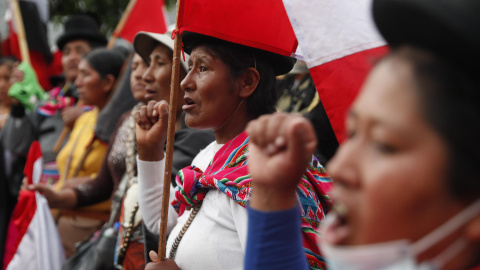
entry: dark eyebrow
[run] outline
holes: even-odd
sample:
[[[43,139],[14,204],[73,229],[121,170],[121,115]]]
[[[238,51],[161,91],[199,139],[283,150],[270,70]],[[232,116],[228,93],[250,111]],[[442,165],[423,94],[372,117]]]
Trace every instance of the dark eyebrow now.
[[[207,56],[203,55],[204,56],[201,56],[197,58],[199,60],[197,61],[204,62],[210,63],[211,61]]]
[[[202,53],[198,56],[194,57],[194,59],[198,62],[204,63],[211,64],[212,62],[208,55],[206,55],[203,53]],[[189,60],[188,64],[190,65],[193,64],[192,56]]]

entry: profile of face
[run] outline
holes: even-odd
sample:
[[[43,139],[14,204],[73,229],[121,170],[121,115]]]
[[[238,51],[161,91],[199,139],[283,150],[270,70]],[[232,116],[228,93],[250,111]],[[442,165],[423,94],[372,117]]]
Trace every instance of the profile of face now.
[[[10,98],[8,96],[8,91],[11,85],[10,82],[10,78],[12,74],[12,68],[10,67],[6,64],[2,65],[0,65],[0,103],[9,103]]]
[[[133,97],[138,101],[145,103],[149,101],[145,99],[146,91],[146,85],[142,78],[144,73],[148,69],[145,63],[139,54],[135,54],[132,60],[131,67],[130,84]]]
[[[336,183],[333,198],[336,204],[333,225],[324,231],[324,240],[333,245],[361,245],[407,239],[415,242],[444,223],[468,205],[453,198],[447,187],[448,152],[446,143],[427,121],[422,112],[422,107],[411,64],[400,57],[391,56],[380,62],[369,75],[361,92],[352,106],[346,121],[347,138],[329,163],[327,169]],[[441,244],[440,251],[445,248],[445,243]]]
[[[240,95],[241,87],[240,78],[233,78],[227,65],[219,58],[212,54],[210,50],[203,46],[198,46],[192,50],[188,65],[190,70],[181,83],[181,87],[185,92],[183,109],[185,112],[185,122],[189,127],[199,129],[216,129],[221,126],[232,116],[242,99]]]
[[[62,68],[67,82],[74,82],[77,77],[79,73],[79,64],[83,56],[90,52],[91,48],[88,42],[84,40],[74,40],[67,43],[64,47],[62,51]]]
[[[147,69],[143,75],[143,79],[146,84],[146,92],[145,99],[150,100],[154,100],[158,101],[163,100],[169,101],[170,88],[172,68],[172,53],[170,49],[162,45],[157,45],[150,54],[149,59],[150,63]]]
[[[108,98],[112,85],[112,81],[113,75],[106,75],[112,78],[102,78],[98,72],[90,66],[90,65],[86,60],[82,59],[79,64],[79,73],[75,81],[75,86],[77,87],[79,100],[81,100],[85,106],[86,105],[101,107],[105,104]]]

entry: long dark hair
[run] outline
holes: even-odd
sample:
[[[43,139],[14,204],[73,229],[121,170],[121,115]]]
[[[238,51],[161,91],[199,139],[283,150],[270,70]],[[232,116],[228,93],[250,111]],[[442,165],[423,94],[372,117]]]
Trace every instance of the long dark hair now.
[[[123,64],[125,59],[125,57],[121,54],[119,52],[108,49],[103,48],[99,48],[92,51],[85,55],[84,58],[94,70],[96,70],[103,79],[106,75],[111,74],[117,79],[120,73]]]

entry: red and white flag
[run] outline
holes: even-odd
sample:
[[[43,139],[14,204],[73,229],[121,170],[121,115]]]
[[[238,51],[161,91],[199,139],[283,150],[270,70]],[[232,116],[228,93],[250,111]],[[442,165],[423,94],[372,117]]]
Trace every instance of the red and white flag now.
[[[26,269],[37,270],[43,270],[47,269],[52,270],[60,269],[65,261],[65,257],[61,241],[47,201],[39,192],[21,190],[17,204],[14,210],[8,227],[3,266],[3,270],[21,270]],[[36,140],[31,146],[25,167],[24,172],[30,184],[39,182],[42,172],[43,160],[39,143]]]
[[[112,35],[128,40],[131,44],[135,36],[139,31],[144,31],[158,33],[162,34],[166,32],[168,23],[165,8],[164,0],[136,0],[136,1],[122,29],[121,29]]]
[[[214,37],[228,41],[284,55],[289,56],[296,50],[298,44],[284,7],[280,0],[237,0],[233,1],[217,0],[181,0],[177,22],[180,34],[184,31],[189,31]]]
[[[344,125],[347,111],[357,94],[364,80],[374,61],[386,53],[387,49],[384,41],[376,30],[371,13],[371,0],[317,0],[313,1],[297,0],[282,0],[297,38],[302,55],[310,71],[313,80],[338,141],[342,142],[345,136]]]

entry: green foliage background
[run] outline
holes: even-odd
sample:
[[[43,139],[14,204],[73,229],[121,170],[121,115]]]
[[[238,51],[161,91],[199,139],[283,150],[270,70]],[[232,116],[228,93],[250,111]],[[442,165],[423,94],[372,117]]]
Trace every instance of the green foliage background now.
[[[128,4],[129,0],[49,0],[50,8],[51,21],[57,24],[62,24],[66,16],[79,12],[89,12],[94,14],[99,17],[102,22],[102,32],[109,35],[113,32],[123,12]],[[174,8],[177,0],[164,0],[168,10],[169,9]],[[152,2],[156,0],[148,0]]]

